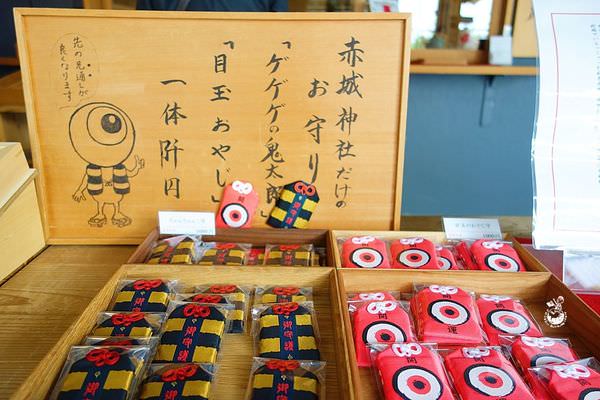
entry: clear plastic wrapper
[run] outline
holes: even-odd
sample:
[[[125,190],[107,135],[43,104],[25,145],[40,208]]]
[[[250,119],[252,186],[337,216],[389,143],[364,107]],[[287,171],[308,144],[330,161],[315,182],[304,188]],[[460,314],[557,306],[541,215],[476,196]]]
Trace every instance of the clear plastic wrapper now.
[[[265,265],[280,266],[313,266],[313,244],[280,244],[282,245],[267,244],[265,249]]]
[[[245,264],[247,255],[251,247],[251,244],[239,243],[216,243],[213,247],[206,249],[197,264],[206,266],[215,265],[240,266]]]
[[[165,312],[168,304],[176,290],[177,281],[173,280],[149,279],[140,279],[136,280],[122,280],[118,282],[116,291],[110,306],[110,310],[124,312],[136,312],[140,311],[147,312]]]
[[[255,339],[256,351],[259,357],[283,359],[288,360],[320,360],[318,331],[313,302],[305,302],[301,303],[290,302],[288,303],[266,304],[255,305],[252,310],[253,324],[252,332]]]
[[[314,248],[313,261],[313,265],[316,266],[326,266],[327,264],[327,250],[325,247],[315,246]]]
[[[257,247],[253,246],[248,252],[245,265],[252,266],[264,265],[265,250],[265,247]]]
[[[439,267],[435,244],[430,240],[420,237],[414,237],[412,238],[403,238],[395,240],[390,243],[391,263],[392,268],[404,269],[435,270],[439,270]]]
[[[436,253],[438,261],[439,269],[442,270],[458,270],[460,269],[453,252],[453,247],[448,245],[436,245]]]
[[[255,304],[267,304],[293,302],[301,302],[312,301],[313,299],[312,295],[313,291],[312,287],[284,286],[261,286],[255,288],[255,298],[254,300]]]
[[[181,235],[162,239],[155,243],[146,262],[149,264],[193,264],[196,259],[201,241],[197,236]]]
[[[500,337],[501,344],[509,349],[513,363],[518,368],[530,387],[532,393],[537,400],[553,400],[544,385],[537,378],[530,369],[549,364],[568,362],[574,361],[579,358],[572,348],[568,339],[564,339],[544,337],[517,336],[515,337]]]
[[[466,241],[462,242],[457,246],[457,250],[466,266],[470,269],[489,271],[508,272],[524,272],[526,269],[511,242],[484,239],[473,241]]]
[[[325,399],[326,386],[325,373],[326,363],[321,361],[310,361],[284,360],[254,357],[248,387],[245,399],[250,400],[296,399],[309,400]]]
[[[342,238],[338,239],[338,247],[341,248],[341,267],[348,268],[380,269],[391,268],[391,264],[386,242],[380,238],[372,236],[357,236],[344,239]]]
[[[517,299],[507,296],[491,295],[481,294],[476,302],[481,319],[483,328],[487,335],[488,343],[492,345],[500,345],[499,339],[500,335],[525,335],[535,337],[539,337],[543,336],[542,330],[533,317],[523,304]]]
[[[429,344],[407,343],[389,343],[387,344],[370,344],[369,349],[374,373],[381,399],[390,400],[422,399],[455,400],[452,388],[440,357],[436,350],[435,345]]]
[[[359,367],[370,367],[370,358],[368,345],[379,343],[389,343],[416,342],[416,335],[414,334],[413,323],[410,314],[407,302],[397,301],[385,300],[383,301],[370,301],[353,304],[355,309],[351,314],[354,345],[357,359],[356,362]]]
[[[443,345],[478,345],[487,343],[487,338],[481,326],[481,320],[475,302],[474,293],[452,286],[430,285],[415,285],[415,293],[410,301],[410,305],[417,327],[417,335],[420,342],[436,343]]]
[[[399,291],[372,291],[374,292],[350,293],[347,296],[347,300],[349,303],[354,302],[377,301],[383,301],[388,300],[392,301],[401,299],[401,295]]]
[[[149,372],[141,387],[139,400],[161,400],[165,399],[176,400],[183,399],[206,400],[211,399],[211,390],[216,368],[214,364],[186,363],[175,363],[171,364],[153,364],[150,368]]]
[[[530,369],[534,377],[536,377],[545,388],[550,395],[552,400],[595,400],[600,398],[600,365],[597,359],[593,358],[587,358],[567,363],[549,364],[541,367]]]
[[[514,400],[535,400],[529,388],[499,347],[465,347],[454,350],[444,356],[444,362],[446,369],[461,400],[480,400],[491,399]]]
[[[234,305],[234,309],[229,314],[230,325],[227,333],[242,333],[246,331],[246,321],[248,313],[250,296],[252,289],[251,287],[222,284],[215,284],[213,285],[201,285],[196,287],[197,293],[201,294],[222,296],[227,299],[228,302]]]
[[[120,347],[73,346],[70,351],[50,398],[52,400],[86,399],[91,398],[97,399],[126,400],[134,399],[148,364],[150,356],[150,348],[146,346]]]
[[[83,340],[82,345],[87,346],[114,346],[112,347],[121,346],[125,347],[140,346],[146,346],[151,348],[155,348],[159,340],[159,336],[145,337],[116,337],[88,336]]]
[[[217,361],[217,357],[224,333],[228,331],[229,327],[228,315],[233,307],[227,304],[204,304],[176,301],[172,301],[169,306],[168,315],[163,328],[161,338],[154,361],[163,363],[180,362],[184,363],[188,362],[207,363],[213,364]]]
[[[149,337],[157,335],[160,331],[163,323],[166,317],[165,313],[128,312],[127,312],[104,312],[99,314],[98,318],[98,322],[95,328],[91,331],[91,336],[124,336]]]

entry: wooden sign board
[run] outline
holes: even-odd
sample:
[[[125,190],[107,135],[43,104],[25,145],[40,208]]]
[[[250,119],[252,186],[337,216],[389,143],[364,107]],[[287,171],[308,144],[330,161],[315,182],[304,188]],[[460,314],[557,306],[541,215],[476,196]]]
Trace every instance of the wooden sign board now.
[[[313,228],[391,229],[399,226],[409,54],[408,16],[403,14],[261,13],[207,13],[16,9],[15,14],[34,163],[40,171],[40,195],[44,210],[48,243],[138,243],[156,224],[157,210],[190,210],[217,211],[223,186],[235,180],[251,181],[261,198],[253,225],[264,226],[281,186],[299,180],[315,184],[320,200],[308,227]]]

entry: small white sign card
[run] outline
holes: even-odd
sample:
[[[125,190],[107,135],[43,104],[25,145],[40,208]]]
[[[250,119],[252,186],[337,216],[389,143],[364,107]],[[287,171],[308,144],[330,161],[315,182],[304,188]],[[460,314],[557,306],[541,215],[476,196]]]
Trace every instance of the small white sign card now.
[[[186,234],[191,235],[215,235],[215,214],[212,212],[199,212],[177,211],[159,211],[158,214],[160,234],[177,235],[182,235]]]
[[[491,239],[502,240],[502,235],[498,219],[468,218],[449,218],[443,217],[443,224],[447,239],[466,240]]]

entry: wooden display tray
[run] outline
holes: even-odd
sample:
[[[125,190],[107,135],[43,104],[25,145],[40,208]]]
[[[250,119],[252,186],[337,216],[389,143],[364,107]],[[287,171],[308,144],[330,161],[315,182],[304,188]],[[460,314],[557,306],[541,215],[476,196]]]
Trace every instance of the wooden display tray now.
[[[331,244],[331,254],[334,266],[341,269],[341,249],[338,243],[338,238],[347,238],[353,236],[373,236],[386,239],[394,239],[414,237],[422,237],[430,240],[436,243],[441,243],[447,240],[444,232],[430,231],[364,231],[342,230],[331,230],[329,241]],[[505,240],[512,242],[514,247],[525,266],[528,272],[548,272],[547,268],[528,252],[515,240],[509,235],[505,235]],[[470,271],[473,272],[496,273],[495,271]]]
[[[473,271],[422,271],[376,270],[368,271],[356,269],[337,269],[340,292],[340,312],[343,321],[345,356],[345,369],[339,368],[348,374],[347,380],[351,382],[352,388],[349,399],[377,399],[377,390],[372,371],[367,368],[358,368],[355,361],[356,357],[353,343],[351,322],[345,304],[348,293],[388,290],[400,291],[404,293],[411,292],[414,283],[447,285],[456,286],[475,291],[478,294],[492,294],[513,296],[522,300],[535,318],[542,325],[545,335],[560,338],[568,338],[581,358],[594,356],[600,359],[600,342],[597,337],[600,330],[600,317],[595,313],[552,274],[543,272],[490,274]],[[564,296],[564,308],[568,314],[567,324],[560,328],[553,329],[543,324],[543,315],[546,308],[546,302],[559,296]]]
[[[209,242],[213,241],[220,242],[246,243],[259,246],[263,246],[267,244],[312,244],[318,247],[324,247],[326,251],[327,266],[333,266],[333,259],[332,246],[330,239],[329,231],[322,229],[292,229],[288,230],[267,228],[233,229],[222,229],[218,228],[215,236],[203,236],[202,240]],[[140,264],[145,262],[153,247],[154,243],[162,237],[159,233],[158,228],[152,230],[127,261],[128,264]]]
[[[251,181],[260,198],[252,226],[264,227],[279,188],[300,179],[315,185],[320,199],[309,225],[313,228],[399,229],[400,219],[410,52],[408,13],[273,13],[121,11],[15,8],[15,22],[34,166],[40,171],[38,192],[42,209],[46,239],[49,244],[139,244],[156,223],[157,210],[217,211],[224,184],[237,180]],[[96,187],[99,173],[102,179],[101,188]]]
[[[97,314],[108,307],[119,280],[132,278],[167,279],[178,279],[186,288],[200,284],[275,285],[295,285],[312,287],[320,339],[320,347],[322,358],[327,362],[326,373],[326,392],[329,399],[347,398],[349,390],[348,374],[338,368],[337,355],[346,353],[339,339],[342,335],[340,309],[337,276],[334,269],[330,268],[250,267],[207,267],[171,266],[125,265],[119,269],[57,343],[38,365],[29,377],[14,394],[13,399],[43,399],[50,393],[65,360],[71,346],[79,344],[95,325]],[[243,398],[248,384],[253,354],[253,338],[248,334],[227,334],[223,340],[219,361],[218,370],[211,398],[222,400],[239,400]]]

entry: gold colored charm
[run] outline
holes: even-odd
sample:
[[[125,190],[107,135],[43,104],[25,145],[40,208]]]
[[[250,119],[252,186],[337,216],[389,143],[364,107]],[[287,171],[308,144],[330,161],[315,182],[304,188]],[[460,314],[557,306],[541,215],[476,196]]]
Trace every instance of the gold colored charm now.
[[[544,321],[549,327],[556,328],[564,326],[567,320],[567,312],[562,309],[562,304],[564,303],[564,299],[561,295],[559,297],[550,301],[545,304],[547,304],[547,308],[544,314]]]

